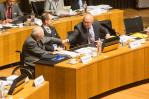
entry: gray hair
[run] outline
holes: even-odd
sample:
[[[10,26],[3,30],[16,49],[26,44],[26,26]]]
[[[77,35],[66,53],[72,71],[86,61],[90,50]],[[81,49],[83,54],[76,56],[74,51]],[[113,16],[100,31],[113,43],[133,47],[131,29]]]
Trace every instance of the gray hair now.
[[[43,37],[44,36],[44,32],[42,28],[43,27],[36,26],[38,27],[35,27],[32,31],[31,36],[37,40],[40,39],[38,38],[42,36]]]

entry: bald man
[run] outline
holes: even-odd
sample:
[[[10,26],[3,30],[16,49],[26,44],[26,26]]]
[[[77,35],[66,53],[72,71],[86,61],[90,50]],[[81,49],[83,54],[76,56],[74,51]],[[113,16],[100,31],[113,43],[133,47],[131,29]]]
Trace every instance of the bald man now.
[[[19,7],[15,2],[17,1],[15,0],[5,0],[7,1],[1,4],[0,5],[0,19],[2,22],[3,23],[10,23],[14,21],[18,20],[19,16],[23,16],[22,12]]]
[[[75,32],[71,34],[68,38],[68,42],[70,43],[71,47],[76,47],[81,45],[93,43],[99,39],[100,37],[100,39],[104,39],[110,37],[110,33],[109,33],[108,29],[107,29],[102,26],[101,25],[97,20],[96,22],[91,14],[86,14],[83,19],[83,21],[78,24],[74,27],[74,31],[72,32]]]
[[[58,44],[62,44],[62,41],[59,39],[51,37],[46,37],[44,36],[44,32],[42,28],[41,27],[37,27],[33,29],[30,37],[27,38],[23,45],[22,53],[24,58],[24,61],[27,66],[29,65],[29,66],[33,67],[36,65],[33,63],[37,61],[45,55],[51,53],[51,51],[47,51],[46,48],[46,44],[50,42],[54,42]]]

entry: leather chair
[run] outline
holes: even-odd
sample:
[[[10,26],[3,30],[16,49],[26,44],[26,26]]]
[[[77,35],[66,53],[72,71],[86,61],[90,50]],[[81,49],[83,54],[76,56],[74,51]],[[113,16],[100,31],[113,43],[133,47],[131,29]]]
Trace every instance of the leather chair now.
[[[126,34],[128,34],[136,32],[140,32],[144,30],[143,21],[141,16],[138,16],[130,18],[125,18],[124,21],[125,30]]]
[[[31,5],[35,15],[38,16],[40,16],[44,11],[44,1],[31,1]]]
[[[116,33],[116,32],[112,27],[112,25],[111,20],[102,20],[104,21],[99,21],[102,26],[106,28],[107,28],[110,33],[110,35],[116,36],[118,33]]]

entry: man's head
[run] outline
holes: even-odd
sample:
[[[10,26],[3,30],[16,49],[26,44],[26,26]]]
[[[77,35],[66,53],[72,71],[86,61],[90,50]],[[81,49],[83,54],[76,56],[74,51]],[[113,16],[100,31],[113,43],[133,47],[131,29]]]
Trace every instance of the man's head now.
[[[6,2],[8,6],[12,6],[15,2],[17,0],[6,0]]]
[[[41,17],[41,19],[44,25],[49,26],[50,26],[52,18],[52,15],[48,13],[43,13]]]
[[[83,26],[87,29],[89,29],[91,27],[94,20],[93,16],[90,14],[86,14],[83,19]]]
[[[43,39],[44,37],[44,32],[42,28],[40,27],[35,27],[32,31],[32,32],[31,36],[37,41],[39,41]]]

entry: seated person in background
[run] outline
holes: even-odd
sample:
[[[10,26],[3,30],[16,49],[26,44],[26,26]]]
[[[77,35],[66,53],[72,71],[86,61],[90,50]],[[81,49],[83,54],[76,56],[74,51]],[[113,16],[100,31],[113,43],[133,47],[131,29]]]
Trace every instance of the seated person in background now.
[[[51,27],[51,20],[52,22],[51,18],[52,20],[52,15],[49,15],[51,14],[44,12],[46,13],[43,13],[41,17],[42,23],[43,23],[41,27],[42,27],[44,31],[44,35],[47,37],[52,37],[60,39],[60,38],[56,30],[52,25]],[[56,50],[58,46],[62,46],[60,45],[58,45],[53,42],[49,42],[51,43],[48,43],[47,47],[46,45],[47,50],[52,51]]]
[[[94,21],[94,19],[92,15],[90,14],[86,14],[83,19],[83,22],[81,22],[74,27],[74,29],[73,33],[69,36],[68,35],[68,39],[65,40],[65,42],[69,42],[72,48],[73,47],[77,47],[77,46],[86,44],[95,43],[95,41],[99,40],[99,38],[101,39],[110,38],[110,34],[108,30],[109,29],[107,29],[102,26],[101,26],[100,22],[96,21]]]
[[[46,37],[44,36],[44,32],[42,28],[40,27],[35,27],[32,31],[31,36],[29,36],[26,40],[23,45],[22,53],[24,60],[25,65],[30,66],[32,68],[34,68],[35,64],[33,63],[36,62],[45,55],[48,54],[52,53],[51,51],[47,51],[45,45],[46,43],[50,42],[54,42],[58,44],[62,44],[62,41],[59,39],[51,37]]]
[[[24,16],[23,15],[19,7],[15,2],[15,0],[5,0],[7,1],[1,4],[0,5],[0,19],[2,22],[3,23],[10,23],[16,20],[18,20],[19,15],[20,16]]]
[[[56,30],[52,25],[51,27],[52,15],[48,13],[43,13],[41,17],[42,23],[43,23],[41,27],[43,28],[45,36],[52,37],[60,38]]]
[[[64,1],[62,0],[45,0],[44,11],[47,12],[51,12],[53,14],[57,14],[55,13],[64,9]]]

